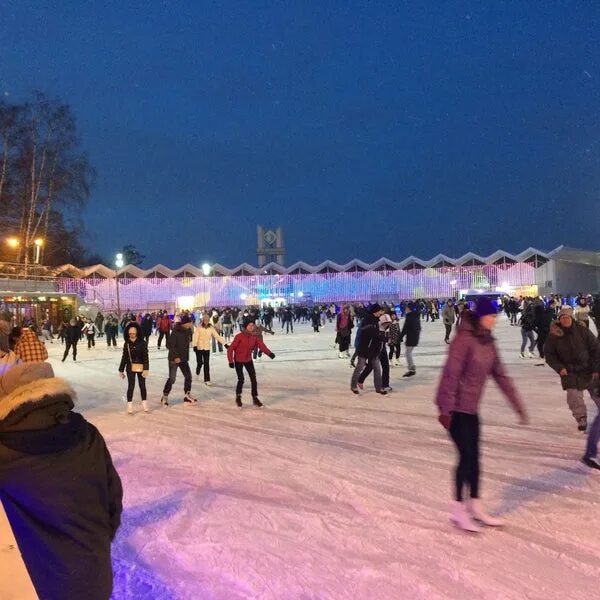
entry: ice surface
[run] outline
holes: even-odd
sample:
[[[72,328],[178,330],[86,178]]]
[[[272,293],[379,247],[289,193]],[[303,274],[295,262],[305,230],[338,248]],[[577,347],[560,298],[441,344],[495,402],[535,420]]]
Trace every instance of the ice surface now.
[[[121,352],[108,352],[101,337],[95,350],[80,349],[80,361],[60,364],[58,342],[48,346],[56,373],[72,382],[79,394],[78,409],[104,433],[126,490],[123,523],[114,545],[115,598],[174,599],[415,599],[588,599],[597,597],[600,580],[600,475],[579,463],[585,442],[568,410],[557,376],[547,368],[519,358],[520,331],[502,319],[497,333],[503,356],[526,402],[532,425],[523,428],[492,382],[483,401],[483,499],[490,510],[506,517],[507,527],[473,536],[456,531],[448,522],[454,449],[435,417],[434,390],[446,350],[441,322],[423,324],[423,339],[415,354],[418,376],[402,380],[403,367],[392,368],[392,393],[385,398],[374,393],[371,377],[359,398],[349,392],[349,362],[337,358],[332,324],[316,335],[309,326],[298,326],[295,335],[278,332],[265,340],[278,357],[257,363],[260,396],[266,409],[234,408],[234,374],[223,355],[212,355],[212,389],[194,380],[199,406],[183,406],[181,374],[171,395],[172,407],[160,408],[159,397],[167,373],[166,352],[156,350],[156,337],[151,340],[151,376],[148,381],[151,413],[143,414],[136,394],[135,416],[125,415],[124,384],[116,375]],[[245,389],[244,402],[250,403],[249,389]]]

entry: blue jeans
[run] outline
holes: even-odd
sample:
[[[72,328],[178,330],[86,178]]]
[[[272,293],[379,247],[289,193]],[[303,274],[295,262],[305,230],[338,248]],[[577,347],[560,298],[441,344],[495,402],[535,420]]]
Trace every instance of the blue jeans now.
[[[527,344],[527,340],[529,340],[529,352],[532,353],[535,348],[535,336],[533,331],[527,331],[523,328],[521,328],[522,342],[521,349],[521,353],[524,353]]]
[[[589,429],[585,458],[597,458],[598,450],[598,444],[600,440],[600,396],[599,392],[590,390],[590,395],[598,408],[598,412],[592,424]]]

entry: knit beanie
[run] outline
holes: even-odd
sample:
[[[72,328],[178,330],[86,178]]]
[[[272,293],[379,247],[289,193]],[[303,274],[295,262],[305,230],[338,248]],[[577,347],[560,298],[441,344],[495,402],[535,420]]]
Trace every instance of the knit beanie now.
[[[482,297],[477,300],[475,306],[474,310],[474,314],[480,317],[488,315],[496,315],[498,311],[496,303],[490,299],[486,297]]]
[[[43,379],[54,378],[54,373],[52,367],[48,362],[37,362],[33,363],[23,363],[17,364],[0,377],[0,403],[3,397],[8,395],[17,388],[33,381]]]

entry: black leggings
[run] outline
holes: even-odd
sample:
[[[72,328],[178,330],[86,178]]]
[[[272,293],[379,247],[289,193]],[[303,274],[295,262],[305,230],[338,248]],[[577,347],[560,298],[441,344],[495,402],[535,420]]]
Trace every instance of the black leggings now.
[[[196,367],[196,375],[199,376],[202,368],[203,368],[204,379],[205,383],[210,381],[210,350],[203,350],[195,349],[196,359],[197,362]]]
[[[241,363],[239,362],[235,362],[235,368],[238,378],[236,389],[236,395],[241,395],[245,379],[244,380],[243,368],[245,367],[248,374],[250,378],[251,384],[251,393],[253,398],[258,396],[257,387],[257,382],[255,369],[253,361]]]
[[[401,348],[401,344],[399,343],[397,344],[391,344],[389,347],[389,359],[390,361],[393,357],[395,352],[396,361],[397,360],[398,360],[400,356]]]
[[[540,355],[540,358],[544,359],[545,358],[544,349],[545,342],[547,338],[548,332],[549,331],[539,331],[538,334],[537,343],[536,341],[538,351]]]
[[[463,489],[466,482],[470,488],[470,498],[479,498],[479,432],[480,428],[478,415],[454,412],[451,419],[450,434],[456,446],[459,456],[459,460],[455,474],[455,499],[460,502],[463,498]]]
[[[127,371],[126,373],[128,382],[127,395],[127,401],[132,402],[135,385],[135,379],[137,374],[138,382],[141,394],[141,399],[145,401],[147,397],[146,384],[145,379],[140,372],[135,372]]]

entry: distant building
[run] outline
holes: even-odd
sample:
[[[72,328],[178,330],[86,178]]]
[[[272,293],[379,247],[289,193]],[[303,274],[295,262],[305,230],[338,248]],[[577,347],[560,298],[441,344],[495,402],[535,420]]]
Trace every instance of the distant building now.
[[[561,247],[546,253],[532,247],[516,255],[499,250],[486,257],[470,253],[455,259],[442,255],[426,260],[411,256],[399,262],[383,258],[369,265],[357,259],[342,265],[329,261],[314,266],[298,262],[286,268],[274,260],[257,267],[244,263],[230,270],[218,264],[212,265],[210,276],[204,276],[201,267],[187,264],[175,270],[160,265],[144,270],[129,264],[118,271],[121,310],[154,310],[158,307],[188,308],[210,306],[256,305],[266,302],[303,303],[305,297],[315,303],[336,302],[365,302],[387,298],[391,301],[403,299],[457,297],[462,294],[492,292],[528,296],[560,294],[595,293],[600,292],[600,253]],[[114,310],[116,306],[116,272],[111,268],[101,265],[79,269],[70,264],[54,270],[58,291],[77,294],[85,303],[95,304],[103,310]]]
[[[274,230],[265,228],[259,225],[257,228],[257,252],[258,266],[261,267],[268,263],[273,262],[283,267],[286,253],[283,240],[283,232],[281,226]]]

